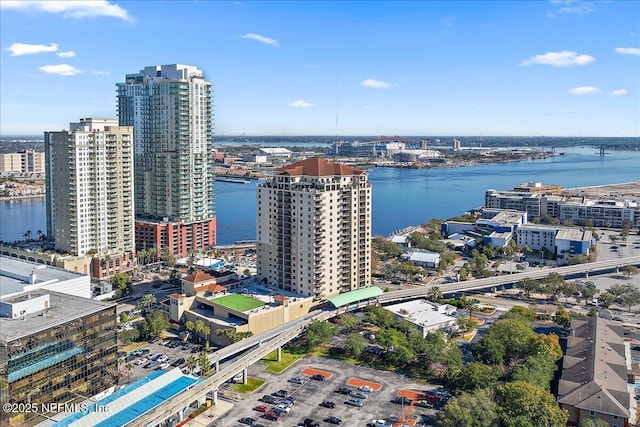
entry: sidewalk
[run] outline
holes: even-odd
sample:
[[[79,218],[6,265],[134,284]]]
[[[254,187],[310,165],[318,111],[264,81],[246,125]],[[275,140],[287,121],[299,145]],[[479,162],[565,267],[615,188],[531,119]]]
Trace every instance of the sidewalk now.
[[[185,424],[185,426],[190,427],[206,427],[208,426],[213,427],[217,425],[216,422],[227,413],[234,407],[233,403],[220,399],[218,399],[218,404],[212,406],[194,419]]]

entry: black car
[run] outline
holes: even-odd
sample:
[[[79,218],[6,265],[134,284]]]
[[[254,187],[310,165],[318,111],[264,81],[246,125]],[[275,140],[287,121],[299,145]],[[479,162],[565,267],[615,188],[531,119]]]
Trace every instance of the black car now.
[[[320,425],[318,421],[308,418],[304,420],[303,425],[306,427],[319,427]]]
[[[322,406],[326,408],[335,408],[335,403],[331,401],[322,401],[324,402],[320,403],[320,406]]]
[[[339,418],[334,416],[330,416],[323,420],[331,424],[340,425],[342,424],[342,420]]]
[[[184,358],[180,358],[176,360],[172,363],[172,366],[177,367],[185,363],[185,359]]]
[[[413,400],[403,396],[396,396],[393,400],[392,402],[395,403],[405,405],[411,405]]]
[[[278,401],[279,400],[275,397],[270,395],[265,395],[262,397],[262,401],[269,404],[276,404]]]
[[[239,420],[240,423],[250,425],[248,426],[252,426],[254,423],[255,425],[256,420],[250,417],[244,417]]]
[[[323,375],[319,374],[316,374],[311,377],[312,380],[323,381],[326,379]]]
[[[286,390],[279,390],[276,392],[272,393],[273,396],[280,397],[282,398],[287,397],[288,393],[288,391]]]
[[[341,387],[336,390],[337,394],[338,393],[346,395],[350,395],[352,392],[352,390],[350,388],[346,387]]]

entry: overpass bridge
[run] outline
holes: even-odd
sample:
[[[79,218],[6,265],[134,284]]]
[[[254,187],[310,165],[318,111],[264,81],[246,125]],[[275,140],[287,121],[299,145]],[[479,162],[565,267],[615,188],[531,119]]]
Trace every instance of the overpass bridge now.
[[[190,403],[202,398],[211,391],[216,401],[218,388],[241,371],[246,380],[247,368],[274,351],[280,351],[282,346],[300,335],[311,321],[323,321],[348,311],[359,309],[371,304],[386,303],[424,297],[432,287],[424,287],[387,292],[371,300],[362,301],[343,307],[313,312],[302,318],[265,333],[251,337],[212,353],[209,358],[216,367],[216,373],[190,389],[166,401],[161,405],[145,413],[128,425],[134,427],[155,427],[176,413],[182,413]],[[484,278],[446,285],[440,288],[443,293],[449,293],[469,291],[516,283],[524,278],[541,279],[554,272],[565,276],[613,271],[627,265],[640,265],[640,256],[605,261],[546,269],[495,277]]]

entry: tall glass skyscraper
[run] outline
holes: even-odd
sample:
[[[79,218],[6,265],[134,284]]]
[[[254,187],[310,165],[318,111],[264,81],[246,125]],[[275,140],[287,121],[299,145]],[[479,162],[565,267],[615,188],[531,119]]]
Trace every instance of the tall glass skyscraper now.
[[[205,250],[215,245],[214,162],[212,116],[212,84],[206,81],[202,71],[194,66],[173,64],[146,67],[138,73],[126,75],[125,83],[117,83],[118,116],[120,125],[134,127],[134,178],[137,249],[156,248],[159,252],[163,247],[179,257],[186,256],[189,251]]]

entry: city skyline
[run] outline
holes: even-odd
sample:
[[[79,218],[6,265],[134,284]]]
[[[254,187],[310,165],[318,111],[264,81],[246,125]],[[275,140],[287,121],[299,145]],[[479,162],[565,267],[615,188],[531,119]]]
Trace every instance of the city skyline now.
[[[116,85],[127,72],[152,64],[192,63],[202,69],[214,88],[215,135],[359,135],[640,136],[640,55],[639,2],[589,2],[554,0],[547,2],[301,2],[165,2],[152,5],[142,2],[36,2],[1,2],[0,128],[3,136],[28,134],[37,135],[48,129],[62,129],[71,117],[116,117]]]

